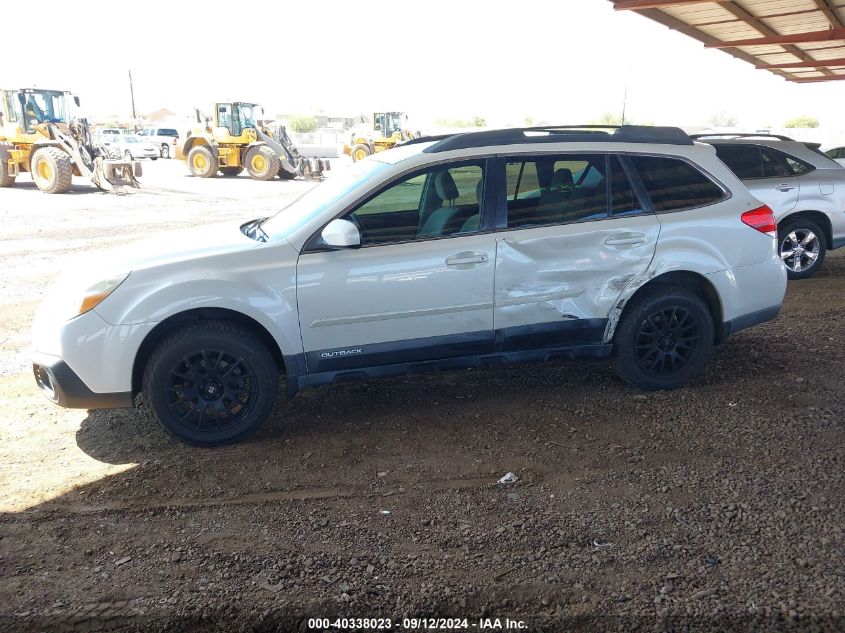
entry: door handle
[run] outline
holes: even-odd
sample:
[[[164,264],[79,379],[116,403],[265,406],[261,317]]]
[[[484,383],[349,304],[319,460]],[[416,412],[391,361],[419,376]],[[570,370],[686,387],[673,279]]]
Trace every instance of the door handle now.
[[[625,233],[612,236],[605,239],[604,243],[609,246],[622,245],[635,245],[644,244],[646,240],[645,234],[639,233]]]
[[[489,258],[487,254],[478,252],[461,252],[448,257],[445,261],[446,265],[453,266],[479,264],[487,262]]]
[[[777,190],[783,192],[787,192],[792,190],[796,188],[794,185],[791,185],[786,183],[782,183],[776,187]]]

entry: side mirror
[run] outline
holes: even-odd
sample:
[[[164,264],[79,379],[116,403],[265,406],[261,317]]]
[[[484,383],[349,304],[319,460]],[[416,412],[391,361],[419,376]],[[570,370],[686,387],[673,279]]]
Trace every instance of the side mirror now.
[[[361,237],[360,232],[357,226],[349,220],[339,219],[335,219],[325,226],[321,234],[321,236],[325,244],[331,247],[342,248],[357,248],[361,246]]]
[[[80,99],[78,96],[74,96],[73,99],[77,107],[80,107]]]

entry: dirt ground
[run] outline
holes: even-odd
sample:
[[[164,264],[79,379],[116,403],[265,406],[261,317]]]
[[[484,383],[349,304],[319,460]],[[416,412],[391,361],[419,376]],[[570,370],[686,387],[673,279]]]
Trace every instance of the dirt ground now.
[[[168,440],[142,409],[92,412],[55,408],[37,392],[28,368],[30,318],[49,281],[75,256],[177,227],[266,215],[312,185],[306,182],[191,179],[176,160],[146,165],[145,192],[127,196],[102,195],[80,182],[68,196],[44,196],[26,182],[0,193],[0,284],[0,631],[307,631],[310,618],[363,617],[391,619],[392,629],[403,629],[403,618],[453,617],[470,629],[516,621],[529,631],[776,630],[845,631],[845,255],[832,254],[816,278],[790,283],[783,311],[777,321],[738,334],[717,350],[703,378],[690,389],[645,395],[623,385],[606,362],[563,362],[330,386],[307,391],[280,405],[262,432],[242,445],[214,450],[193,449]],[[507,471],[517,475],[515,484],[496,483]]]

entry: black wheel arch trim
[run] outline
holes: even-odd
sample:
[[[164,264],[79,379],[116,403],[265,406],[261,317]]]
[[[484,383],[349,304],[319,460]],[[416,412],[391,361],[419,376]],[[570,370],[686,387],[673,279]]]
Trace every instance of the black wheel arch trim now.
[[[278,343],[266,327],[258,321],[241,312],[224,308],[198,308],[176,313],[160,322],[147,334],[136,353],[133,363],[132,380],[132,394],[138,394],[142,389],[142,379],[145,365],[157,345],[176,329],[199,320],[207,320],[226,321],[247,328],[261,339],[267,346],[273,356],[279,370],[288,373],[297,371],[297,367],[292,359],[292,355],[283,355]]]
[[[745,314],[725,322],[722,325],[724,336],[726,337],[737,332],[774,319],[777,317],[781,309],[781,305],[776,305],[760,310]]]

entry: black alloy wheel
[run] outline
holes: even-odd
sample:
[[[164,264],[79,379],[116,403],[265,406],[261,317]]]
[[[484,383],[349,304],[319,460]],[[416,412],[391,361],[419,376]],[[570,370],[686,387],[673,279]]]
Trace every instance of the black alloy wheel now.
[[[221,349],[209,348],[185,356],[177,361],[170,369],[167,388],[168,394],[167,407],[173,419],[190,430],[200,432],[204,430],[225,431],[242,423],[254,408],[257,398],[257,388],[255,372],[243,358]]]
[[[252,331],[234,323],[212,320],[202,320],[187,324],[171,333],[158,344],[146,362],[141,388],[154,418],[169,434],[183,442],[197,446],[217,446],[242,440],[260,428],[272,412],[278,393],[279,367],[266,342]]]
[[[689,363],[695,355],[701,341],[700,329],[697,322],[686,308],[679,306],[671,306],[649,315],[641,324],[637,336],[636,349],[638,365],[646,372],[658,376],[676,373]]]

